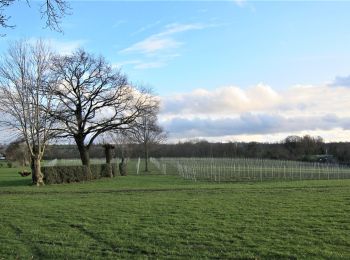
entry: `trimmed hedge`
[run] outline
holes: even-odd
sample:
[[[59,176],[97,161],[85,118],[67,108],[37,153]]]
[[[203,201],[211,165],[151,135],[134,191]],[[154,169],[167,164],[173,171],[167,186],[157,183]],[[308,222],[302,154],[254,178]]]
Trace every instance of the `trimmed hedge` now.
[[[90,165],[91,173],[91,177],[87,176],[86,171],[86,166],[49,166],[40,168],[44,176],[44,180],[45,184],[54,184],[67,183],[85,181],[102,178],[103,177],[110,177],[109,172],[109,168],[107,164],[97,164],[93,165]],[[111,163],[113,176],[117,176],[117,165]]]

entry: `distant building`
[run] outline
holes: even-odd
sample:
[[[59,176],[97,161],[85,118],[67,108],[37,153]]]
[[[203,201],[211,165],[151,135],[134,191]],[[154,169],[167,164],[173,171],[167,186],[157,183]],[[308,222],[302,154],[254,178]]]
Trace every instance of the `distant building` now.
[[[321,154],[319,155],[310,155],[304,156],[302,160],[305,161],[311,162],[326,163],[338,163],[337,158],[335,156],[328,154]]]
[[[336,158],[332,155],[326,154],[322,155],[316,155],[316,158],[318,162],[327,163],[335,163],[337,162]]]

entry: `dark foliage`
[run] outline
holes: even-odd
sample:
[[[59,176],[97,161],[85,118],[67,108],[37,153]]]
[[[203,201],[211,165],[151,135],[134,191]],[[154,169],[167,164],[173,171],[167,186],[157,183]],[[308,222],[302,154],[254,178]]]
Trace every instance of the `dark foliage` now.
[[[309,136],[296,138],[289,137],[281,142],[275,143],[263,143],[253,142],[245,143],[241,142],[213,143],[205,141],[189,142],[185,142],[174,144],[156,144],[151,147],[150,152],[150,157],[226,157],[259,158],[289,160],[313,160],[314,155],[332,155],[339,163],[350,163],[350,142],[325,143],[318,138],[310,138]],[[79,158],[79,154],[77,148],[72,145],[53,145],[48,148],[45,158],[49,160],[54,159],[58,159]],[[128,144],[128,157],[134,158],[143,157],[143,146],[136,144]],[[103,146],[95,145],[90,148],[90,154],[91,158],[104,158],[104,150]],[[116,146],[114,157],[122,157],[121,146]]]
[[[51,167],[42,167],[42,172],[44,176],[44,180],[46,184],[51,184],[70,183],[75,182],[88,181],[85,166],[53,166]],[[91,173],[91,179],[98,179],[104,177],[109,177],[109,167],[112,167],[113,176],[117,176],[117,164],[113,164],[109,165],[105,164],[90,165]]]

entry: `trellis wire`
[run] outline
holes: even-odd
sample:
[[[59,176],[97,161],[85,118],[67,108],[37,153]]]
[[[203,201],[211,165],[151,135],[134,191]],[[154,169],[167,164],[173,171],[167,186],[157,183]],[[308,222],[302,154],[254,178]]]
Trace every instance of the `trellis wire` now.
[[[44,166],[75,166],[82,165],[82,163],[80,159],[55,159],[44,163]],[[103,159],[97,159],[93,158],[91,159],[90,160],[90,164],[105,164],[107,160]],[[119,158],[113,158],[111,162],[112,163],[118,163]]]
[[[186,179],[197,180],[204,180],[217,182],[236,181],[255,181],[278,180],[313,180],[346,179],[350,179],[350,167],[338,164],[279,160],[238,158],[151,158],[150,161],[164,174],[177,174]]]

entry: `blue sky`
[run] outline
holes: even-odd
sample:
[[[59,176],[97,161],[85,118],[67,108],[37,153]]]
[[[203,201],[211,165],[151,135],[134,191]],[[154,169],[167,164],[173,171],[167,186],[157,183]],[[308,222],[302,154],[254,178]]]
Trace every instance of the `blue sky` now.
[[[341,124],[330,127],[319,126],[294,128],[289,131],[287,127],[268,132],[264,126],[264,131],[231,131],[235,126],[227,126],[224,131],[203,133],[194,128],[200,119],[209,124],[212,120],[241,118],[248,113],[254,115],[271,114],[287,118],[305,115],[305,111],[297,107],[287,110],[263,107],[240,110],[230,104],[217,114],[209,113],[194,113],[190,105],[186,111],[171,106],[171,97],[176,96],[180,99],[196,100],[203,96],[221,99],[220,93],[226,97],[226,90],[233,95],[230,102],[237,103],[242,96],[252,102],[257,101],[251,96],[262,90],[272,92],[286,101],[288,93],[312,86],[318,94],[321,88],[332,88],[334,94],[350,84],[350,15],[350,2],[318,1],[124,1],[70,1],[72,15],[65,17],[62,24],[64,35],[44,28],[44,21],[40,20],[37,5],[41,2],[33,2],[31,9],[23,2],[17,3],[6,11],[12,17],[10,23],[17,24],[15,29],[1,30],[8,35],[1,39],[0,51],[4,51],[8,41],[21,38],[47,38],[60,52],[65,53],[79,46],[95,53],[104,55],[109,61],[127,73],[132,81],[150,86],[164,99],[164,110],[162,123],[174,132],[184,128],[183,124],[177,128],[174,124],[182,120],[192,120],[192,126],[186,125],[188,132],[173,136],[174,140],[180,136],[187,138],[213,138],[213,140],[255,140],[270,141],[292,133],[305,133],[320,134],[331,140],[341,140],[349,138],[347,127]],[[321,117],[330,114],[337,117],[347,117],[341,113],[349,107],[334,108],[328,107],[329,111],[317,110],[309,110]],[[322,94],[313,100],[323,100]],[[264,91],[261,98],[268,96]],[[337,86],[337,81],[341,82],[341,86]],[[333,101],[337,102],[336,94]],[[263,121],[265,117],[258,117]],[[257,128],[256,123],[252,127]]]

